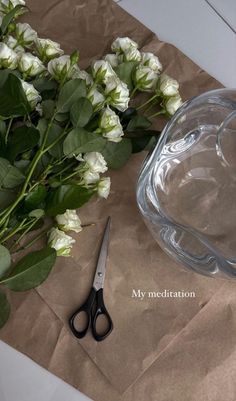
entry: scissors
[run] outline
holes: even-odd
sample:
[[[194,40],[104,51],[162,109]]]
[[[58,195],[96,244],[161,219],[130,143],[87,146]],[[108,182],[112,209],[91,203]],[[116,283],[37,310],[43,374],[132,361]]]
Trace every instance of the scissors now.
[[[91,327],[93,337],[97,341],[102,341],[110,334],[113,329],[113,323],[111,318],[105,307],[103,297],[103,291],[105,278],[106,268],[106,262],[108,253],[109,241],[109,237],[111,218],[109,217],[106,224],[102,241],[99,255],[92,288],[87,299],[83,305],[77,310],[72,315],[69,320],[69,325],[72,332],[76,337],[80,339],[84,337],[87,333],[90,327]],[[97,327],[97,321],[101,315],[106,321],[106,327],[102,333],[98,332]],[[75,323],[79,316],[82,317],[81,314],[85,314],[86,322],[81,330],[77,329]]]

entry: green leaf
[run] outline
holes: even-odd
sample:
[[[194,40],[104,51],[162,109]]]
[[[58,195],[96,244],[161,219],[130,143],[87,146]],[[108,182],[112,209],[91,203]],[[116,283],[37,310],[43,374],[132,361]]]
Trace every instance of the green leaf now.
[[[10,267],[11,263],[11,257],[9,252],[8,249],[1,245],[0,246],[0,278],[2,278],[6,273]]]
[[[34,172],[33,177],[34,180],[38,178],[44,171],[47,167],[48,165],[51,161],[51,155],[50,157],[49,153],[45,153],[40,159],[36,167]]]
[[[32,82],[33,85],[40,94],[42,96],[43,100],[52,99],[55,97],[57,91],[58,85],[56,81],[50,80],[46,78],[38,78],[33,81]]]
[[[86,88],[86,84],[84,80],[78,79],[75,79],[68,81],[62,88],[59,94],[58,103],[57,108],[59,113],[65,113],[69,111],[72,106],[76,101],[82,97],[85,97],[87,92]]]
[[[53,123],[50,130],[49,130],[47,139],[46,143],[46,147],[53,143],[58,137],[62,133],[63,129],[61,126],[55,123]],[[38,128],[40,132],[40,144],[41,144],[46,130],[47,130],[48,125],[48,121],[46,119],[42,119],[39,121]]]
[[[13,192],[13,191],[2,189],[0,189],[0,210],[2,210],[7,207],[14,201],[16,197],[16,193]]]
[[[88,124],[93,114],[93,108],[92,104],[87,98],[83,97],[76,102],[72,105],[70,112],[71,121],[73,125],[75,128],[79,127],[83,127]]]
[[[70,116],[69,117],[69,113],[57,113],[55,116],[55,120],[58,122],[63,122],[68,121]]]
[[[45,100],[40,104],[42,104],[43,114],[46,119],[51,119],[53,117],[55,108],[55,102],[53,100],[49,99]]]
[[[14,75],[19,78],[20,78],[21,75],[20,74],[17,70],[3,69],[5,70],[0,70],[0,87],[2,87],[8,78],[10,74],[13,75]]]
[[[58,138],[61,134],[63,130],[63,128],[59,125],[55,123],[53,123],[48,133],[48,135],[46,143],[46,147],[48,146]],[[62,157],[63,153],[63,139],[60,141],[54,146],[49,150],[49,154],[58,159]],[[48,121],[45,119],[40,119],[38,125],[37,129],[38,128],[40,132],[40,143],[41,145],[46,130],[48,126]]]
[[[155,136],[152,136],[150,139],[150,140],[147,145],[146,144],[145,150],[149,152],[152,151],[158,142],[159,141],[159,137]]]
[[[8,319],[10,315],[10,305],[7,299],[5,294],[0,290],[0,329],[4,326]]]
[[[107,141],[100,135],[95,133],[91,133],[82,128],[76,128],[71,131],[66,138],[63,145],[63,151],[65,155],[72,158],[74,154],[77,155],[80,153],[83,153],[95,151],[99,152],[105,145]]]
[[[1,134],[2,138],[5,138],[5,136],[7,129],[6,122],[2,120],[0,120],[0,136]]]
[[[144,129],[144,130],[149,128],[152,124],[152,123],[149,119],[144,116],[140,115],[136,115],[138,116],[135,116],[130,120],[128,125],[127,127],[127,131],[133,131],[137,129]]]
[[[40,184],[36,187],[26,196],[25,201],[25,206],[27,210],[33,210],[41,206],[41,205],[44,201],[47,195],[47,193],[46,189],[42,184],[41,186]]]
[[[126,132],[126,137],[130,138],[132,142],[132,153],[137,153],[143,150],[149,151],[150,150],[155,146],[159,139],[161,132],[156,130],[144,130],[140,129],[142,130],[130,131],[132,132]]]
[[[14,268],[10,275],[1,281],[5,285],[9,288],[14,291],[25,291],[36,287],[40,285],[48,276],[55,262],[56,258],[56,253],[55,249],[47,247],[39,251],[36,251],[28,254],[19,261]]]
[[[120,79],[127,84],[127,85],[130,91],[131,90],[133,89],[133,83],[132,78],[133,72],[135,68],[138,64],[139,63],[135,61],[131,61],[129,62],[125,62],[118,65],[115,69],[115,71]]]
[[[30,107],[22,87],[21,81],[13,74],[9,74],[3,85],[0,88],[0,116],[5,117],[17,117],[26,115],[30,111]]]
[[[32,127],[23,126],[18,128],[17,128],[13,131],[9,137],[7,149],[8,160],[9,159],[12,163],[18,155],[29,150],[33,148],[37,145],[39,141],[40,135],[39,131],[36,128]]]
[[[121,114],[120,118],[123,124],[125,122],[127,125],[128,123],[133,117],[137,115],[137,110],[135,108],[131,107],[130,107],[123,112]]]
[[[17,187],[19,185],[24,181],[25,177],[18,169],[10,164],[9,161],[3,158],[0,158],[0,188],[10,189],[13,188]]]
[[[17,6],[4,16],[3,21],[2,19],[1,30],[2,34],[6,34],[5,33],[9,25],[14,19],[18,14],[19,11],[25,8],[21,5],[17,5]]]
[[[144,150],[147,150],[147,148],[149,145],[149,143],[153,143],[153,140],[156,138],[152,136],[147,136],[145,137],[135,138],[131,139],[132,143],[132,153],[136,153],[140,152]]]
[[[132,144],[130,139],[123,139],[121,142],[117,143],[112,142],[108,141],[107,142],[105,146],[101,151],[101,152],[105,159],[109,168],[114,169],[118,169],[125,165],[129,159],[132,153]]]
[[[29,214],[29,217],[34,217],[32,218],[38,219],[42,218],[45,214],[44,210],[42,209],[34,209],[36,210],[32,210]]]
[[[14,162],[14,166],[24,174],[25,174],[28,167],[29,167],[30,161],[31,160],[27,160],[21,159],[19,160],[18,160]]]
[[[51,192],[46,202],[46,213],[50,216],[55,216],[63,213],[68,209],[75,209],[79,208],[84,204],[90,199],[94,192],[93,190],[88,189],[81,187],[77,185],[72,184],[70,185],[63,185]]]

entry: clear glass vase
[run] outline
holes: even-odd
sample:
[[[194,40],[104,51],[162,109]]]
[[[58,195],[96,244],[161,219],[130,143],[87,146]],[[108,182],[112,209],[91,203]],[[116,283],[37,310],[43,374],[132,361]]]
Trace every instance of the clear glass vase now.
[[[228,277],[236,277],[236,90],[221,89],[205,93],[184,103],[164,129],[158,143],[152,153],[148,155],[141,169],[137,189],[137,201],[142,214],[147,225],[163,250],[188,268],[204,275]]]

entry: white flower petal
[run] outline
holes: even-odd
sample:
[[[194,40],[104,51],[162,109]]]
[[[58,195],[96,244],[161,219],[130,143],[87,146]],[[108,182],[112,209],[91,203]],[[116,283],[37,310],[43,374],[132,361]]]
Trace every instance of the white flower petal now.
[[[0,67],[3,68],[8,68],[13,70],[17,68],[18,61],[18,57],[15,51],[13,50],[4,43],[0,43]]]
[[[35,43],[36,49],[39,55],[42,59],[45,59],[50,60],[56,57],[63,55],[64,51],[60,48],[60,44],[49,39],[46,39],[38,38]]]
[[[142,59],[141,60],[143,65],[148,67],[154,71],[155,72],[159,74],[162,70],[162,65],[158,57],[153,54],[149,52],[142,52],[141,55]]]
[[[107,199],[109,195],[110,191],[111,182],[110,177],[103,177],[99,182],[97,186],[98,195],[103,198]]]
[[[121,141],[122,140],[122,136],[124,135],[122,126],[120,122],[119,116],[112,110],[108,107],[106,107],[101,113],[100,121],[99,124],[103,137],[107,138],[109,141],[116,142],[116,143]]]
[[[121,38],[119,37],[115,40],[114,40],[111,46],[112,51],[119,53],[124,52],[131,48],[135,48],[136,49],[138,48],[138,44],[128,37],[123,37]]]
[[[69,209],[63,214],[57,215],[55,219],[57,222],[60,229],[66,232],[69,231],[73,231],[77,233],[81,232],[82,231],[81,222],[76,210],[69,210]]]
[[[21,73],[25,74],[30,77],[33,77],[38,75],[45,71],[45,67],[41,60],[38,57],[34,56],[30,53],[22,53],[20,56],[18,63],[18,67]]]
[[[89,170],[88,170],[84,172],[83,178],[86,185],[93,184],[99,181],[100,177],[99,173],[96,173]]]
[[[92,66],[92,74],[95,80],[95,81],[99,82],[106,83],[106,81],[109,77],[116,76],[116,74],[114,70],[112,68],[109,62],[108,62],[104,60],[98,60],[94,62]]]
[[[129,96],[129,90],[126,84],[123,82],[117,77],[109,77],[106,82],[105,95],[106,95],[108,104],[112,106],[120,111],[124,111],[128,108],[130,99]]]
[[[27,46],[32,44],[32,43],[36,41],[37,37],[37,32],[27,23],[17,23],[16,25],[16,29],[15,31],[17,40],[21,46],[22,45]]]
[[[137,86],[140,91],[152,91],[155,89],[157,82],[158,78],[158,74],[155,72],[150,68],[141,64],[136,68],[135,75],[135,81]]]
[[[76,241],[70,236],[69,236],[62,231],[55,227],[51,229],[49,233],[48,244],[51,248],[53,248],[57,251],[57,255],[60,256],[64,256],[66,257],[70,256],[70,252],[73,245]]]
[[[102,154],[98,152],[89,152],[84,155],[84,160],[87,164],[88,167],[91,172],[96,173],[103,173],[107,171],[108,170],[106,161],[105,160]]]
[[[29,83],[22,80],[21,79],[22,85],[22,87],[25,93],[27,99],[32,109],[35,109],[37,104],[40,102],[41,102],[42,99],[39,93],[34,87],[33,85]]]
[[[106,56],[105,54],[104,60],[108,62],[112,67],[113,68],[117,67],[120,61],[119,56],[116,54],[107,54]]]
[[[178,94],[174,96],[169,98],[166,103],[165,106],[167,111],[171,116],[175,114],[176,111],[180,108],[183,103],[180,95]]]
[[[160,78],[159,88],[163,95],[166,96],[173,96],[178,94],[179,87],[179,83],[174,79],[165,74],[162,74]]]

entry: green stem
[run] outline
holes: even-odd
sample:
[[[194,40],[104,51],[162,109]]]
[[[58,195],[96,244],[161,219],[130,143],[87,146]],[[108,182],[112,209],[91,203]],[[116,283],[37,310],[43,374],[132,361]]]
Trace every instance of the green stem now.
[[[157,116],[166,114],[166,110],[162,110],[160,111],[155,113],[149,116],[148,118],[152,118],[157,117]]]
[[[60,136],[53,141],[49,146],[44,149],[44,151],[45,153],[55,146],[65,135],[70,123],[68,122],[65,127],[63,131]]]
[[[4,223],[6,218],[7,218],[23,199],[25,197],[27,188],[30,181],[37,165],[40,159],[44,153],[44,147],[45,147],[48,136],[48,134],[52,126],[56,114],[55,112],[49,123],[43,139],[43,141],[40,148],[36,154],[30,166],[30,169],[24,184],[20,193],[18,197],[13,204],[9,207],[7,211],[0,220],[0,226]]]
[[[38,221],[40,219],[38,218],[34,220],[26,229],[20,236],[16,241],[11,249],[15,249],[13,248],[20,243],[20,242],[24,237],[32,228]]]
[[[151,109],[152,111],[152,108],[156,106],[157,102],[158,101],[155,101],[151,103],[144,111],[144,113],[146,113],[150,111]]]
[[[78,175],[79,171],[76,171],[67,176],[63,178],[61,182],[67,181],[69,179],[77,175]]]
[[[8,139],[8,138],[12,125],[14,119],[12,118],[11,118],[8,125],[7,131],[5,137],[5,145],[7,145]]]
[[[131,91],[130,99],[132,99],[138,89],[139,88],[135,86],[132,92]]]
[[[145,102],[135,109],[138,110],[139,110],[144,107],[150,103],[159,96],[156,94],[154,95]]]
[[[29,248],[30,247],[47,233],[50,227],[44,230],[30,241],[24,246],[20,247],[20,248],[13,252],[14,254]]]
[[[71,169],[73,167],[74,163],[74,161],[71,163],[63,169],[57,173],[52,176],[51,178],[55,178],[59,176],[63,173],[69,169]]]
[[[14,236],[14,235],[20,231],[24,228],[24,224],[27,219],[23,219],[23,221],[4,238],[1,242],[2,243],[4,243]]]

